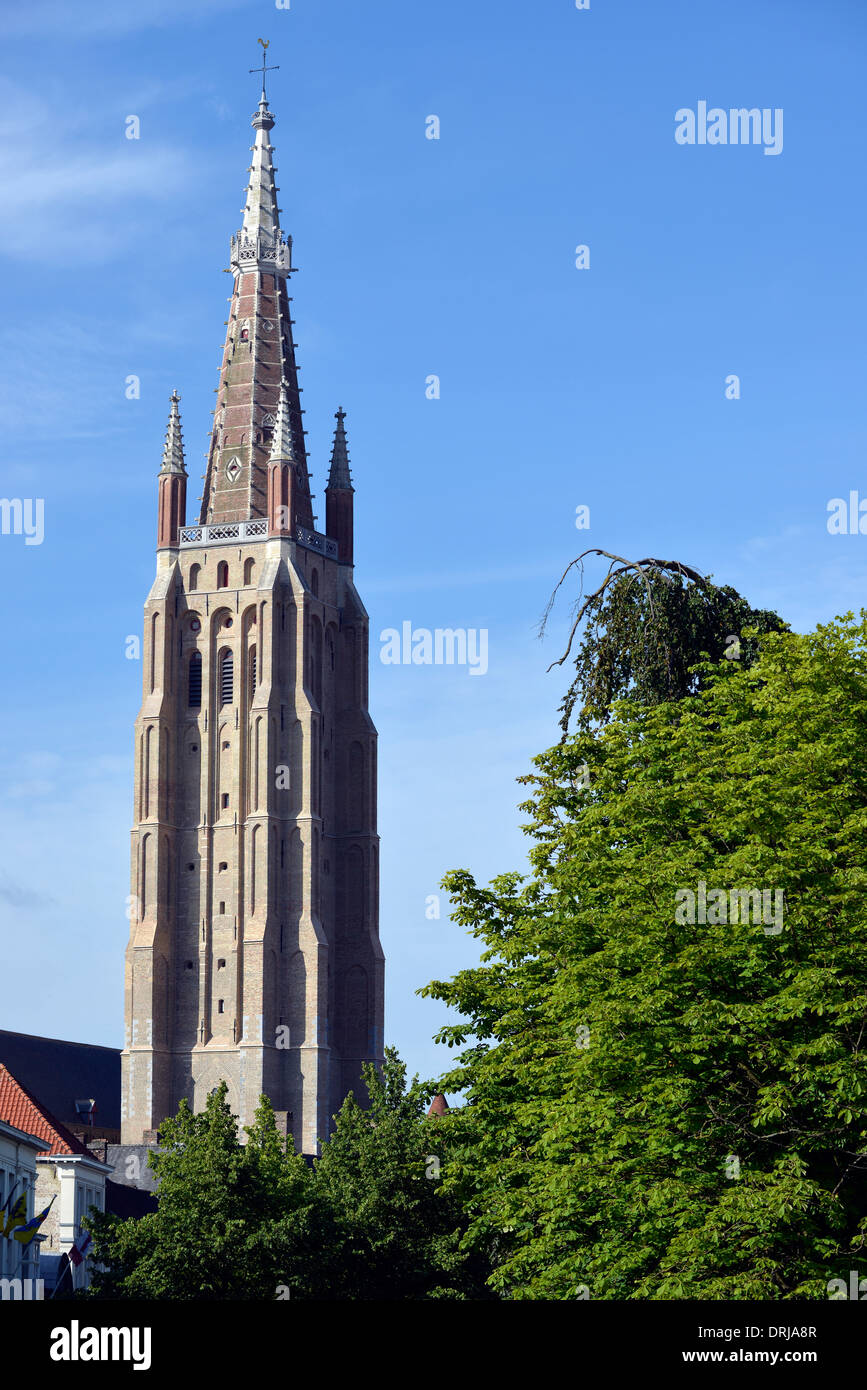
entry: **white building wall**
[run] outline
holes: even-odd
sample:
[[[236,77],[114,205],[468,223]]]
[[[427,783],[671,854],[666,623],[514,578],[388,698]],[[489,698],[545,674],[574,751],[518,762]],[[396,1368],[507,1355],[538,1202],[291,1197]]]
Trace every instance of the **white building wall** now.
[[[12,1206],[16,1204],[23,1189],[26,1193],[28,1221],[34,1214],[34,1196],[36,1181],[36,1156],[48,1147],[44,1142],[0,1121],[0,1207],[12,1195]],[[35,1238],[25,1248],[17,1240],[0,1237],[0,1278],[38,1278],[39,1243]]]

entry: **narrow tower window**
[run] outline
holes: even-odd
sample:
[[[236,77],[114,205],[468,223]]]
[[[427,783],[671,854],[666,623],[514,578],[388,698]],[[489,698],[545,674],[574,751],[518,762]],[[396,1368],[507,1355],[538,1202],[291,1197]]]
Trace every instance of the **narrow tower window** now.
[[[228,571],[229,567],[227,562],[221,562],[217,568],[217,588],[223,588],[228,587],[229,579]]]
[[[198,589],[198,583],[201,566],[196,563],[191,566],[189,578],[189,590],[194,591]]]
[[[220,665],[220,700],[221,706],[231,704],[233,699],[233,657],[231,651],[227,651],[222,654]]]
[[[188,706],[193,707],[200,707],[202,690],[202,661],[201,654],[197,651],[192,653],[189,664],[188,685]]]
[[[255,693],[257,684],[257,649],[255,644],[251,646],[249,653],[249,694],[251,701]]]
[[[253,581],[255,567],[255,563],[252,558],[248,558],[245,562],[244,571],[244,581],[245,585],[250,585]]]

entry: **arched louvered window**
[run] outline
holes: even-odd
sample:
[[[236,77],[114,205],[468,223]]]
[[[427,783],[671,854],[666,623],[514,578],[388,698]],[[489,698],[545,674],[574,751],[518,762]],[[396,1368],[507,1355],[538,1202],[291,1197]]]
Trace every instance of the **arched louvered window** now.
[[[249,697],[251,701],[256,691],[257,681],[257,648],[255,644],[249,649]]]
[[[221,655],[219,672],[220,688],[220,705],[224,706],[232,703],[233,697],[233,657],[231,651],[226,651]]]
[[[190,656],[188,679],[188,706],[193,707],[200,707],[202,702],[202,656],[197,650]]]

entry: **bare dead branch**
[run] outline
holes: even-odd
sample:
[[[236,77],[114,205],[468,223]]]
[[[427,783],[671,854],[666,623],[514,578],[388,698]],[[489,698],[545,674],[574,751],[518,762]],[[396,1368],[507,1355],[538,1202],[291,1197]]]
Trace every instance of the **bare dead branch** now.
[[[547,669],[552,670],[554,666],[561,665],[568,659],[578,627],[591,605],[601,597],[610,584],[625,574],[631,572],[644,583],[652,614],[653,610],[653,599],[648,576],[650,572],[657,572],[668,582],[672,582],[671,575],[678,574],[697,582],[703,582],[704,575],[679,561],[665,561],[650,556],[634,562],[600,548],[589,548],[570,562],[551,594],[539,624],[538,636],[543,637],[557,594],[573,567],[578,566],[581,578],[578,596],[573,607],[573,618],[566,649],[560,658],[552,662]],[[584,559],[591,555],[605,556],[610,562],[605,578],[595,591],[582,599],[583,591]]]

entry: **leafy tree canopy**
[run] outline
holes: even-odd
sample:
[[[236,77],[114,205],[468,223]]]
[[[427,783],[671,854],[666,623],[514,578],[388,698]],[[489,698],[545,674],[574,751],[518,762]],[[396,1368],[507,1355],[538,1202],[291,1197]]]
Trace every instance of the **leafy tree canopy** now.
[[[270,1101],[263,1097],[243,1144],[222,1083],[198,1115],[183,1101],[177,1116],[160,1127],[160,1148],[149,1158],[159,1180],[158,1210],[135,1221],[97,1213],[90,1222],[98,1271],[89,1296],[107,1298],[183,1299],[268,1299],[389,1300],[492,1297],[485,1281],[491,1269],[469,1240],[463,1245],[467,1225],[456,1199],[442,1192],[442,1176],[451,1161],[439,1120],[425,1118],[426,1091],[415,1078],[407,1090],[405,1068],[394,1049],[387,1049],[382,1075],[371,1065],[364,1069],[370,1107],[364,1110],[350,1094],[337,1117],[335,1130],[311,1168],[279,1134]]]
[[[165,1121],[160,1130],[160,1148],[148,1157],[159,1181],[158,1209],[138,1219],[123,1219],[107,1214],[94,1214],[89,1223],[94,1235],[93,1258],[105,1267],[94,1280],[90,1296],[114,1298],[179,1299],[242,1299],[275,1295],[274,1290],[315,1248],[323,1218],[311,1193],[304,1159],[288,1152],[277,1130],[271,1103],[263,1096],[245,1144],[239,1142],[237,1122],[227,1103],[225,1081],[208,1098],[205,1111],[195,1114],[184,1100],[176,1117]]]
[[[481,966],[422,990],[459,1011],[465,1022],[444,1029],[439,1038],[465,1050],[440,1087],[467,1093],[468,1104],[449,1120],[465,1151],[444,1179],[472,1216],[471,1238],[501,1244],[491,1286],[508,1299],[744,1299],[827,1298],[827,1282],[863,1259],[867,1225],[867,907],[867,614],[820,627],[811,635],[747,633],[758,659],[704,664],[696,692],[676,702],[618,702],[607,724],[580,731],[536,759],[530,785],[531,877],[507,874],[482,889],[465,870],[447,876],[456,919],[486,944]],[[756,922],[755,899],[734,918],[731,889],[769,890],[769,912]],[[702,883],[713,910],[699,906]],[[782,892],[781,930],[774,913]]]
[[[572,569],[578,567],[582,580],[566,651],[554,665],[562,665],[569,659],[580,623],[585,624],[574,660],[575,675],[560,707],[564,733],[578,703],[579,722],[608,720],[612,702],[627,695],[642,705],[677,699],[700,690],[703,677],[697,666],[706,659],[715,661],[724,655],[750,665],[758,653],[757,638],[762,632],[786,630],[787,626],[773,611],[754,609],[732,586],[721,587],[683,563],[649,558],[633,562],[600,550],[584,551],[568,566],[552,596],[540,627],[543,632],[556,595]],[[589,554],[603,555],[610,560],[609,570],[597,590],[583,596],[583,562]]]
[[[458,1299],[492,1297],[485,1281],[491,1268],[480,1245],[465,1238],[467,1223],[458,1199],[443,1190],[444,1175],[458,1158],[446,1120],[424,1117],[431,1090],[415,1080],[406,1089],[406,1068],[393,1049],[387,1049],[381,1077],[371,1065],[364,1069],[370,1104],[363,1110],[351,1093],[342,1106],[333,1133],[314,1168],[316,1190],[334,1216],[340,1235],[333,1262],[334,1273],[328,1296],[379,1300]]]

